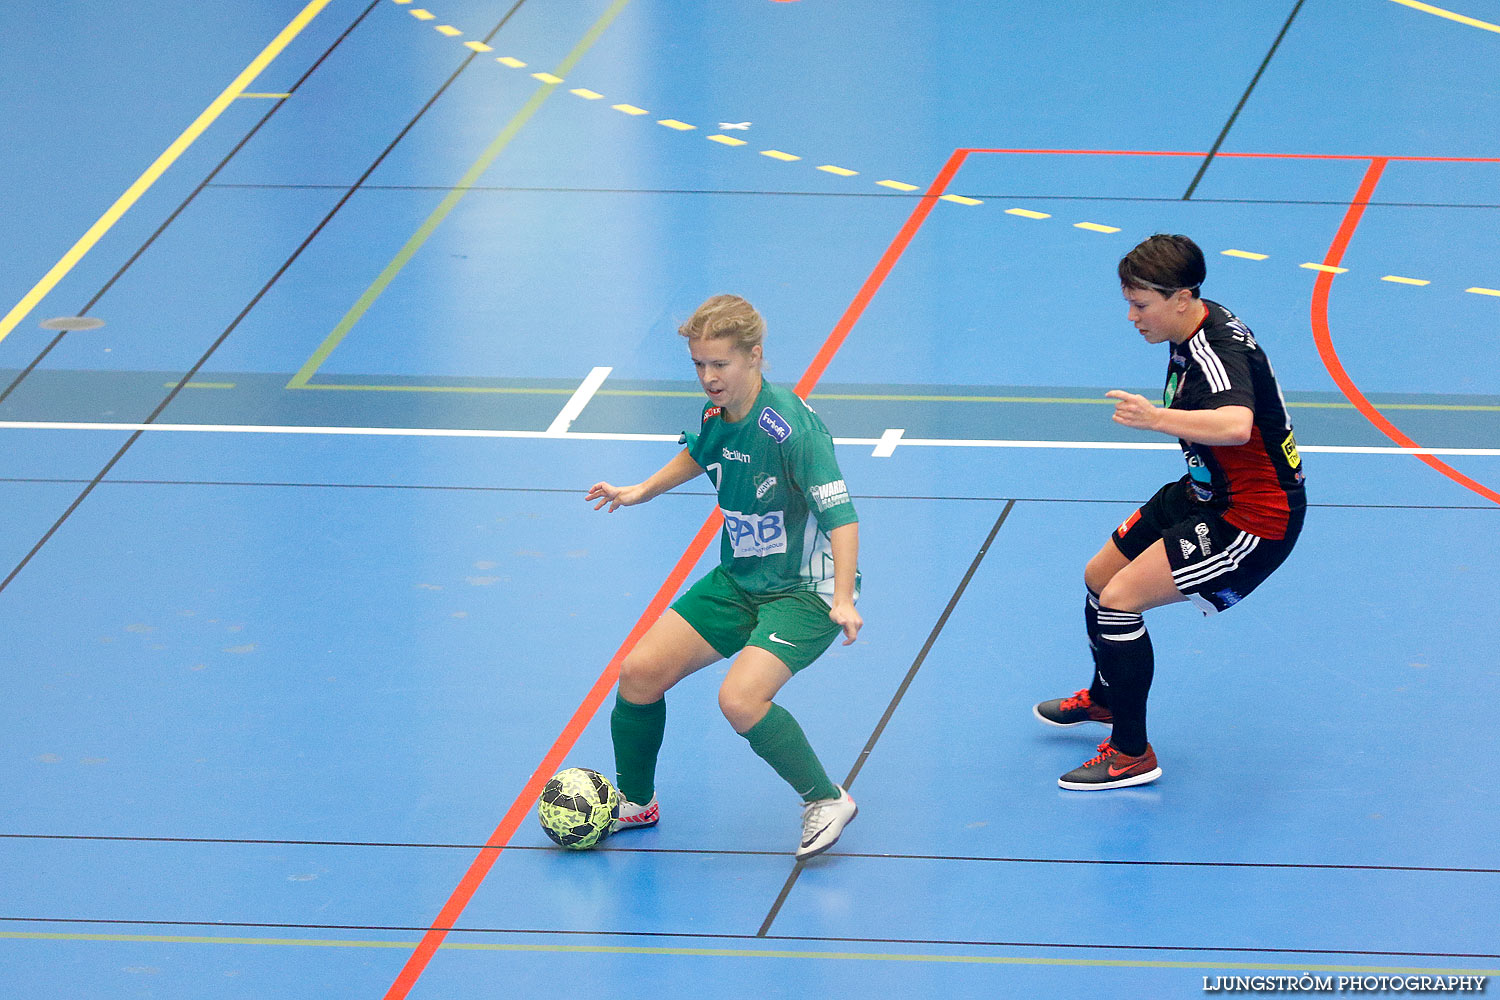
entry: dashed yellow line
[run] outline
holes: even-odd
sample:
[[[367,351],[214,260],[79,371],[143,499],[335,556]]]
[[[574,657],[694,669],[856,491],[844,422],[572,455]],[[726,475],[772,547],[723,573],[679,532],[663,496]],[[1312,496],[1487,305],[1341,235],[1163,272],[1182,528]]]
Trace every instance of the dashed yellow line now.
[[[1495,25],[1413,0],[1392,0],[1406,6],[1475,27],[1500,33],[1500,25]],[[1087,221],[1071,223],[1074,228],[1104,234],[1114,234],[1123,231],[1118,227]],[[1269,260],[1268,254],[1231,248],[1220,251],[1221,255],[1252,261]],[[1014,207],[1003,210],[1006,214],[1033,220],[1051,219],[1052,214]],[[724,134],[717,133],[706,136],[708,140],[731,148],[747,145],[746,140]],[[1428,280],[1386,274],[1381,281],[1411,286],[1426,286],[1432,283]],[[760,150],[760,155],[788,163],[802,160],[802,156],[775,149]],[[859,171],[831,164],[814,167],[819,171],[842,177],[858,177]],[[919,186],[891,179],[873,182],[879,186],[902,192],[919,191]],[[1298,267],[1330,274],[1346,274],[1349,269],[1306,261]],[[659,125],[678,131],[693,131],[699,127],[672,117],[657,120]],[[939,195],[940,200],[968,206],[982,205],[984,200],[955,194]],[[627,103],[611,104],[612,109],[631,116],[649,115],[649,110]],[[605,95],[586,88],[575,88],[569,92],[585,100],[601,100]],[[545,71],[530,74],[542,83],[556,85],[564,82],[563,78]],[[525,68],[528,64],[516,57],[505,56],[496,58],[497,63],[516,69]],[[424,8],[413,8],[407,12],[421,21],[433,20],[437,16]],[[1500,297],[1500,290],[1475,286],[1464,290],[1468,293]],[[449,25],[436,25],[436,30],[450,37],[462,36],[462,29]],[[463,44],[477,53],[492,52],[492,47],[478,41],[468,41]],[[242,97],[289,97],[281,94],[243,94]],[[414,0],[391,0],[396,4],[406,6]]]

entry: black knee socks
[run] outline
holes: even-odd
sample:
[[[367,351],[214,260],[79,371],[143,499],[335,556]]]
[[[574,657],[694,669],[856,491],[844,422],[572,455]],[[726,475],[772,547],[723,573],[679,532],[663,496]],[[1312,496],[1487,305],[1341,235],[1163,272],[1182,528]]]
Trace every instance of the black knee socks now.
[[[1111,742],[1120,752],[1133,756],[1144,753],[1147,745],[1146,724],[1146,703],[1154,672],[1154,655],[1152,645],[1141,614],[1100,607],[1096,611],[1098,638],[1096,642],[1096,687],[1101,685],[1114,718]]]

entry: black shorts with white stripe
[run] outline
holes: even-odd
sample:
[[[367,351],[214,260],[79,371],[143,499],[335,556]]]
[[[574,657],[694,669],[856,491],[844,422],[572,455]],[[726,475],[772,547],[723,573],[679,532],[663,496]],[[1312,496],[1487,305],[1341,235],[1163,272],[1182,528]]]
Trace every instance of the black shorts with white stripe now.
[[[1216,512],[1193,500],[1186,478],[1163,487],[1110,535],[1124,557],[1133,560],[1159,539],[1163,541],[1176,588],[1207,615],[1228,609],[1255,590],[1290,554],[1302,526],[1303,510],[1293,510],[1285,539],[1277,540],[1263,538],[1230,525]]]

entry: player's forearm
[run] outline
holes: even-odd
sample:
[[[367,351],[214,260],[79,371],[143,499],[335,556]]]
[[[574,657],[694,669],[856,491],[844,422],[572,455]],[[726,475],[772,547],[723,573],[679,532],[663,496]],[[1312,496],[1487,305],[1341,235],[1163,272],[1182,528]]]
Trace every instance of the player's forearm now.
[[[1187,410],[1157,409],[1153,429],[1193,443],[1214,446],[1229,446],[1245,444],[1250,438],[1253,425],[1253,411],[1247,407],[1235,405],[1208,410]]]
[[[854,596],[859,546],[858,523],[854,522],[834,528],[829,534],[832,556],[834,564],[834,603],[846,602],[852,603]]]
[[[691,480],[704,471],[691,456],[685,447],[672,460],[641,484],[643,492],[642,502],[652,499]]]

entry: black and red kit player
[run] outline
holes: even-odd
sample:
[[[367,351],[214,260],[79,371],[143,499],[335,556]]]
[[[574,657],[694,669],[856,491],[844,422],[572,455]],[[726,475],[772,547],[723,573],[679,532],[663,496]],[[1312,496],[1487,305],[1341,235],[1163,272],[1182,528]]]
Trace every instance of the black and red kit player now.
[[[1223,611],[1243,600],[1287,558],[1302,527],[1306,504],[1303,467],[1285,402],[1270,363],[1248,327],[1225,308],[1198,295],[1207,270],[1201,250],[1186,236],[1156,235],[1142,242],[1119,262],[1119,276],[1131,323],[1148,343],[1171,344],[1162,406],[1128,391],[1112,390],[1117,424],[1176,436],[1188,464],[1188,475],[1163,487],[1119,526],[1086,567],[1085,620],[1095,668],[1091,685],[1069,697],[1038,703],[1033,712],[1042,722],[1063,727],[1094,721],[1113,726],[1110,738],[1099,745],[1097,756],[1058,779],[1064,789],[1091,790],[1142,784],[1156,780],[1162,773],[1146,734],[1146,702],[1154,671],[1154,656],[1142,612],[1168,604],[1190,600],[1207,615]]]

